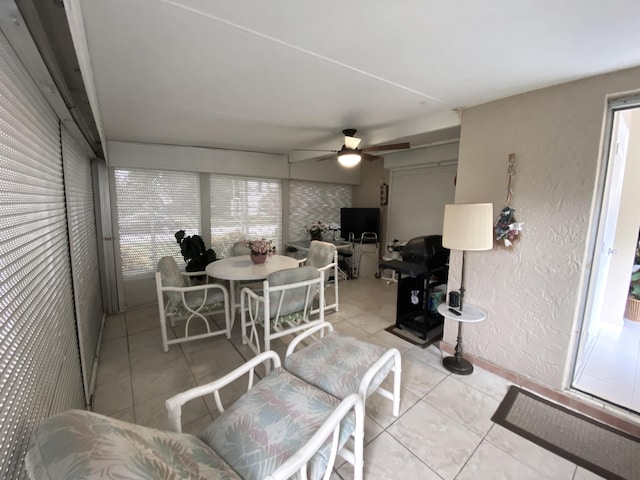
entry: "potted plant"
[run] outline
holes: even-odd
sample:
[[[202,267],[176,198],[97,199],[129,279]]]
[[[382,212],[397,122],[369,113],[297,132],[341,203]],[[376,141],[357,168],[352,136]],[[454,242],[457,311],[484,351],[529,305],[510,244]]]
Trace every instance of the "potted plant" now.
[[[275,253],[275,247],[272,241],[263,238],[258,240],[247,240],[246,243],[250,250],[250,255],[251,259],[254,264],[262,264],[266,261],[267,257]]]
[[[305,227],[310,235],[311,240],[322,240],[322,234],[327,228],[321,221],[317,221],[309,226],[305,226]]]
[[[630,281],[629,294],[627,300],[625,312],[625,317],[633,321],[640,321],[640,233],[636,247],[635,258]]]

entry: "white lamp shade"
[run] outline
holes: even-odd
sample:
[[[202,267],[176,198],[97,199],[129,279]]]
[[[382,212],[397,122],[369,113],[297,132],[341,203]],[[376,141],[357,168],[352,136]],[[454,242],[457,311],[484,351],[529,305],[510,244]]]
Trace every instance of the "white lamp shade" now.
[[[351,167],[355,166],[360,162],[361,158],[360,154],[356,153],[349,153],[347,154],[339,154],[338,161],[342,166],[347,167]]]
[[[490,250],[493,246],[493,204],[489,203],[480,203],[478,204],[445,204],[442,245],[446,248],[457,250],[469,251]]]

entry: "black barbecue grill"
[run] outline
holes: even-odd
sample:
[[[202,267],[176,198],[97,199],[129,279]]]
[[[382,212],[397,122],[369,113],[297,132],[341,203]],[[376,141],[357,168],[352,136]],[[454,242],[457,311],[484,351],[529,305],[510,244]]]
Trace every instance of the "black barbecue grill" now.
[[[405,326],[417,332],[421,338],[426,340],[427,334],[430,330],[442,325],[444,318],[429,306],[430,293],[432,289],[447,282],[448,272],[449,250],[443,247],[441,234],[413,238],[406,243],[401,253],[403,260],[392,260],[380,262],[379,268],[394,270],[398,275],[396,327],[401,328]]]

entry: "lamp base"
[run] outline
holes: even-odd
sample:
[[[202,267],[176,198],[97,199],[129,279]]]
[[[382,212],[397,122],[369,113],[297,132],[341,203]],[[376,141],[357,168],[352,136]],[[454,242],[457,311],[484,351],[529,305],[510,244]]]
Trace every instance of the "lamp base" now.
[[[443,366],[448,370],[453,373],[461,375],[470,375],[473,371],[473,366],[470,362],[463,358],[454,356],[450,356],[443,359]]]

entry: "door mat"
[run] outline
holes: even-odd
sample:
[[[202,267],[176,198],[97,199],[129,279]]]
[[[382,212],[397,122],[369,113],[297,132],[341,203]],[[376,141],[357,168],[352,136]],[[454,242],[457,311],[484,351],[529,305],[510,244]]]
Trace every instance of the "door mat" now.
[[[425,339],[420,338],[419,333],[412,330],[405,326],[398,328],[395,324],[387,328],[384,330],[412,344],[425,348],[437,341],[442,340],[443,330],[443,325],[436,326],[427,332],[427,338]]]
[[[640,478],[640,438],[621,431],[512,385],[491,420],[542,447],[607,479],[629,479]]]

